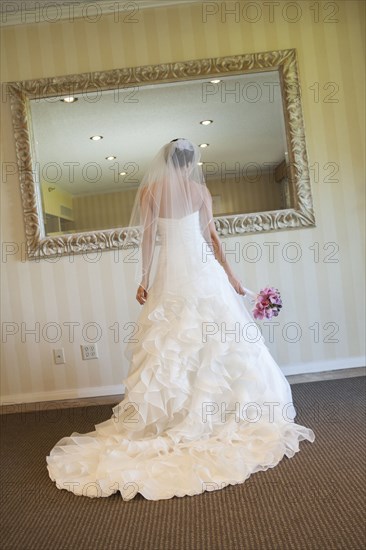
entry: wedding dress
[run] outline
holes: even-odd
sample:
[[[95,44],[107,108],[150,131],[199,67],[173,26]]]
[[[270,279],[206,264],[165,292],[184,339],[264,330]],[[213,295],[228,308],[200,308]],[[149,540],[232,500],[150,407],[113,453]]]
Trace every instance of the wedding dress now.
[[[139,333],[128,343],[125,353],[130,363],[129,375],[123,380],[126,390],[124,399],[114,407],[112,417],[96,425],[94,431],[84,434],[75,433],[58,441],[47,458],[48,473],[58,487],[89,497],[106,497],[118,491],[125,501],[140,493],[147,499],[154,500],[197,494],[244,482],[253,473],[275,467],[284,456],[291,458],[298,451],[300,440],[315,441],[313,430],[294,423],[295,413],[289,384],[271,355],[243,297],[235,292],[223,268],[212,255],[201,256],[205,244],[200,227],[198,210],[180,219],[158,219],[157,229],[161,239],[155,278],[138,319]],[[184,248],[170,247],[169,243],[174,235],[185,243]],[[174,277],[168,275],[173,269]]]

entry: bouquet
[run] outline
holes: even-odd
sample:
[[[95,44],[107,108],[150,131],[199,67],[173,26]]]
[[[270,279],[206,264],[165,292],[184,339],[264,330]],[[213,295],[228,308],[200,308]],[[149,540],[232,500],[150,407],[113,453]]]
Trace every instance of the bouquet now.
[[[274,316],[278,316],[279,313],[282,307],[282,302],[280,292],[276,289],[272,287],[266,287],[257,294],[254,293],[248,289],[244,288],[246,294],[250,295],[255,298],[250,301],[255,304],[252,311],[254,318],[262,320],[265,318],[270,319]]]

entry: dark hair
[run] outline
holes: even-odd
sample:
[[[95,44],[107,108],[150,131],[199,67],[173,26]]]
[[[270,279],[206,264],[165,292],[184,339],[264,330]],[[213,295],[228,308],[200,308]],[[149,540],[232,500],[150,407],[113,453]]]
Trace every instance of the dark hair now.
[[[194,151],[186,149],[181,150],[176,148],[172,156],[173,162],[175,163],[177,162],[181,168],[182,167],[188,165],[188,163],[192,162],[194,155]],[[186,139],[184,138],[176,138],[170,141],[170,143],[177,141],[179,140],[177,139]]]

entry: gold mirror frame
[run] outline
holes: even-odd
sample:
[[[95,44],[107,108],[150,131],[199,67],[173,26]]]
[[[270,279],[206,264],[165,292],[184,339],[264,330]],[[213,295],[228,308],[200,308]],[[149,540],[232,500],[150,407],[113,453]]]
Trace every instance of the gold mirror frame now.
[[[295,49],[290,49],[232,56],[126,68],[113,70],[7,83],[10,96],[22,201],[28,259],[37,259],[90,251],[115,249],[123,246],[127,228],[118,228],[45,237],[40,191],[35,181],[35,158],[33,154],[33,143],[29,99],[59,96],[68,94],[133,86],[230,75],[278,70],[280,79],[285,123],[288,154],[287,174],[290,199],[294,208],[219,217],[214,218],[218,234],[222,237],[277,230],[302,228],[315,225],[310,183],[297,61]],[[140,230],[136,227],[135,240],[137,245],[141,239]]]

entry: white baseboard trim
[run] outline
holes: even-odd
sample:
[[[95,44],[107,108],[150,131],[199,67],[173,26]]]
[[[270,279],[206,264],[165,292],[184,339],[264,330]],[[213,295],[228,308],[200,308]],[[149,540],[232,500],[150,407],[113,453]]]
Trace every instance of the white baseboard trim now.
[[[18,394],[13,394],[1,396],[0,401],[0,405],[7,405],[23,403],[47,402],[77,399],[89,399],[88,405],[91,405],[90,400],[97,397],[110,396],[116,395],[117,396],[124,394],[125,388],[123,384],[117,385],[103,386],[75,389],[69,389],[49,391]]]
[[[106,396],[120,396],[124,394],[125,388],[122,383],[117,385],[101,386],[76,389],[69,389],[49,391],[4,395],[0,397],[0,405],[3,406],[24,403],[49,402],[64,400],[81,399],[89,399],[88,405],[90,405],[90,399]],[[366,363],[366,358],[362,356],[357,357],[341,358],[330,360],[283,366],[279,367],[285,376],[325,372],[344,369],[358,368],[365,367]]]
[[[292,365],[281,366],[281,370],[285,376],[315,373],[325,372],[346,369],[366,367],[366,356],[360,356],[358,357],[348,357],[329,360],[318,361],[309,363],[304,363]]]

